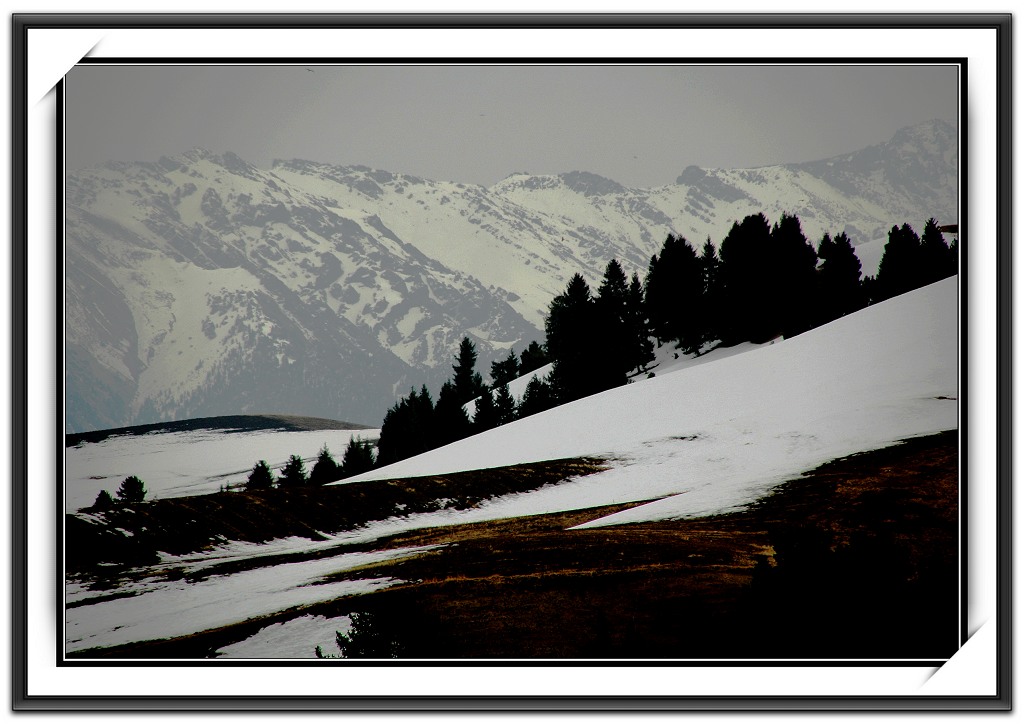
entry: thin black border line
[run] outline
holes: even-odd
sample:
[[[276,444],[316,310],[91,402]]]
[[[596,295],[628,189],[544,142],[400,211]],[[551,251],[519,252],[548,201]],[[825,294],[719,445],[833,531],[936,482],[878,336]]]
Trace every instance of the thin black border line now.
[[[897,667],[942,667],[949,659],[919,658],[872,659],[867,657],[848,659],[665,659],[571,660],[551,659],[521,660],[434,659],[401,661],[360,661],[359,667],[436,667],[471,666],[484,668],[497,667],[601,667],[654,668],[671,666],[680,668],[757,666],[762,667],[797,667],[801,666],[856,667],[886,666]],[[966,106],[962,80],[966,72],[967,58],[908,59],[905,64],[894,58],[887,62],[871,57],[849,57],[842,59],[769,59],[759,63],[754,58],[702,58],[700,65],[743,66],[783,65],[799,67],[824,64],[838,66],[903,65],[954,66],[958,69],[958,96],[961,114]],[[56,642],[56,662],[58,667],[130,666],[141,668],[166,665],[171,661],[177,666],[267,667],[272,666],[291,669],[325,665],[315,660],[280,660],[275,663],[261,661],[188,659],[184,660],[137,660],[69,657],[65,640]],[[340,59],[321,59],[325,63],[343,65],[357,64],[376,65],[421,65],[425,62],[435,62],[439,65],[497,65],[516,62],[514,58],[446,58],[442,59],[394,58],[374,58],[370,63]],[[566,59],[552,58],[543,60],[529,59],[528,65],[563,65],[568,64],[634,66],[629,59]],[[965,577],[960,582],[961,619],[958,623],[960,648],[969,638],[966,627],[968,585]],[[66,612],[62,593],[65,567],[59,566],[56,572],[56,621],[61,622]],[[254,66],[269,65],[306,65],[302,60],[288,58],[279,64],[275,59],[253,58],[251,62],[234,59],[228,65]],[[165,63],[155,59],[143,64],[163,67],[185,65],[208,65],[194,59],[168,58]],[[672,57],[651,61],[645,58],[635,59],[637,64],[670,65],[689,65],[692,61]],[[63,555],[64,509],[56,511],[57,553]],[[958,542],[961,552],[960,566],[966,569],[966,560],[962,545],[968,534],[965,514],[958,510],[962,533]],[[57,470],[61,470],[64,459],[63,434],[58,429]],[[61,137],[58,133],[57,180],[63,179]],[[963,188],[967,165],[963,164],[957,169],[958,189]],[[62,309],[57,309],[58,334],[57,349],[64,343],[61,334]],[[58,203],[56,213],[58,230],[65,224],[63,210]],[[62,288],[64,268],[58,264],[57,289]],[[58,99],[63,99],[64,79],[57,84]],[[966,475],[958,480],[958,492],[964,491]],[[958,149],[966,133],[965,129],[958,129]],[[58,181],[57,200],[63,199],[63,187]],[[63,124],[62,109],[58,104],[58,122]],[[965,391],[959,404],[967,406]],[[965,329],[967,315],[962,313],[961,321]],[[213,58],[209,65],[225,65]],[[960,429],[958,436],[966,440],[966,432]],[[56,481],[61,493],[66,493],[60,481]],[[958,343],[959,357],[964,357],[964,351]],[[108,65],[97,60],[93,65]],[[357,665],[347,662],[335,665]]]
[[[792,15],[694,16],[651,14],[639,17],[630,15],[574,16],[569,27],[604,27],[667,27],[778,28],[782,27],[864,29],[915,27],[969,29],[996,29],[997,61],[997,193],[998,325],[997,380],[999,393],[1008,390],[1011,377],[1010,296],[1011,167],[1006,154],[1011,149],[1010,110],[1011,16],[1007,14],[907,14],[884,16],[869,13],[837,15]],[[443,26],[436,16],[322,16],[239,15],[211,18],[185,14],[145,16],[117,14],[102,15],[18,14],[13,16],[12,51],[12,90],[15,101],[12,122],[12,253],[12,409],[15,423],[25,420],[26,320],[26,270],[23,245],[27,211],[27,193],[18,184],[26,172],[26,39],[28,27],[148,27],[174,19],[185,30],[203,27],[324,27],[324,20],[343,21],[339,27],[365,27],[377,22],[381,28]],[[1011,406],[1003,393],[998,395],[998,451],[999,534],[997,599],[1000,640],[998,646],[999,690],[995,696],[913,698],[897,697],[862,697],[728,698],[745,704],[731,709],[712,699],[713,710],[790,709],[798,702],[829,701],[827,708],[800,706],[794,708],[830,711],[848,708],[882,711],[949,709],[972,710],[1010,707],[1010,650],[1001,640],[1010,630],[1010,555],[1002,555],[1010,534],[1009,475],[1012,470],[1010,445]],[[13,689],[15,710],[122,709],[125,702],[143,700],[149,705],[138,709],[148,711],[161,706],[184,710],[217,711],[227,709],[281,709],[294,707],[295,698],[283,697],[255,702],[244,697],[214,698],[221,706],[196,708],[179,697],[27,697],[25,669],[25,632],[17,624],[24,620],[24,602],[15,595],[12,610],[14,641]],[[394,711],[419,709],[465,711],[533,710],[537,711],[652,710],[702,709],[709,699],[692,698],[681,708],[678,697],[619,697],[614,700],[583,698],[591,706],[573,707],[574,698],[554,697],[562,706],[545,706],[547,697],[484,697],[488,705],[477,710],[464,705],[482,699],[469,697],[402,699],[402,707],[381,706],[395,697],[370,697],[351,701],[348,710]],[[14,581],[24,583],[26,573],[23,540],[25,518],[23,486],[27,452],[25,430],[12,423],[12,519]],[[509,27],[506,16],[492,15],[482,24],[479,16],[448,15],[440,18],[448,23],[457,17],[459,27]],[[342,709],[334,696],[314,700],[331,702],[330,710]],[[549,15],[542,25],[527,22],[522,27],[549,27],[554,19]],[[99,17],[104,22],[91,25],[82,21]],[[651,705],[667,701],[676,705],[666,707]],[[205,697],[190,697],[192,702],[207,701]],[[284,702],[291,707],[267,706]]]
[[[644,13],[619,12],[597,13],[554,12],[550,13],[507,12],[481,13],[448,12],[430,13],[220,13],[178,13],[131,14],[127,13],[27,13],[13,15],[15,22],[42,28],[111,29],[152,28],[193,30],[235,28],[312,29],[335,28],[366,29],[486,29],[490,28],[511,29],[581,28],[588,29],[813,29],[862,29],[941,28],[962,29],[998,27],[1010,20],[1006,13],[930,13],[926,12],[864,13]]]

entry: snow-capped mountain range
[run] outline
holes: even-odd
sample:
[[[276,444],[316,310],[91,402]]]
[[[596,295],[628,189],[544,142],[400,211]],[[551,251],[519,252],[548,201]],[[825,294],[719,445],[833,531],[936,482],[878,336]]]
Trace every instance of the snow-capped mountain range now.
[[[494,360],[540,339],[548,303],[578,271],[596,287],[610,258],[642,274],[668,233],[682,234],[696,246],[709,237],[717,244],[736,220],[763,211],[773,222],[784,212],[798,214],[809,239],[845,230],[855,243],[882,238],[892,225],[907,222],[919,230],[929,217],[956,224],[958,203],[958,140],[955,128],[938,121],[902,129],[889,142],[818,162],[733,170],[686,168],[673,185],[638,190],[583,171],[541,176],[517,172],[491,187],[436,181],[363,167],[290,160],[260,170],[230,152],[219,155],[198,149],[154,162],[109,165],[68,174],[66,184],[65,263],[66,432],[211,415],[274,412],[320,416],[377,425],[397,396],[425,382],[434,392],[448,375],[460,340],[467,335],[476,342],[482,372]]]

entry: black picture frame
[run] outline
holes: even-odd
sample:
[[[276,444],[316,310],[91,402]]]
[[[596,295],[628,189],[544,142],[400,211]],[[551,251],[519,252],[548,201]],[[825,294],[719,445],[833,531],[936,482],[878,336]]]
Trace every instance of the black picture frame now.
[[[1004,14],[615,14],[420,13],[416,14],[19,14],[12,17],[12,245],[11,249],[12,357],[12,410],[10,439],[12,454],[12,640],[13,708],[19,711],[306,711],[440,712],[811,711],[966,711],[1010,709],[1011,699],[1011,438],[1011,163],[1011,16]],[[179,696],[93,695],[78,693],[34,693],[30,652],[39,645],[28,622],[30,576],[27,537],[31,522],[29,487],[52,484],[30,462],[30,438],[37,433],[29,425],[29,410],[36,405],[54,405],[54,400],[30,399],[29,369],[43,363],[30,357],[29,311],[40,295],[29,283],[30,202],[39,189],[26,181],[39,160],[31,158],[29,115],[30,31],[97,29],[159,29],[187,31],[206,29],[415,29],[582,29],[586,30],[669,29],[738,31],[748,29],[857,30],[992,31],[995,60],[994,78],[988,79],[995,92],[995,117],[985,120],[995,126],[995,158],[983,159],[996,175],[995,289],[972,285],[980,294],[995,294],[997,313],[994,338],[995,398],[989,401],[997,435],[992,518],[998,540],[995,591],[998,632],[992,662],[996,691],[993,695],[905,696],[806,696],[726,695],[704,696],[646,695],[581,696],[528,694],[512,696],[449,695],[437,696],[227,695],[183,694]],[[63,448],[63,431],[57,429],[46,442]],[[63,339],[59,328],[53,341],[58,357]],[[55,172],[56,197],[61,197],[62,178]],[[54,280],[59,297],[62,282],[59,265]],[[50,370],[60,379],[57,365]]]

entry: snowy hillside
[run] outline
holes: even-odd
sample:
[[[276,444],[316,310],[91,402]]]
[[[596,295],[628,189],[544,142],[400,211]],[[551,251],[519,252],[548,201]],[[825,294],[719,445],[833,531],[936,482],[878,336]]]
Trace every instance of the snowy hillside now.
[[[909,437],[958,427],[957,281],[955,277],[861,311],[791,339],[755,348],[708,364],[683,367],[559,407],[352,479],[360,480],[423,475],[569,457],[593,456],[612,460],[612,469],[568,484],[524,495],[486,507],[486,516],[503,517],[658,498],[666,499],[619,514],[613,521],[700,515],[729,510],[753,501],[777,483],[834,458],[879,447]]]
[[[231,543],[190,556],[162,556],[157,568],[135,570],[113,591],[92,588],[85,580],[67,581],[66,645],[69,652],[208,631],[263,616],[259,631],[249,625],[217,655],[251,657],[310,657],[315,644],[331,650],[334,631],[347,629],[350,619],[300,608],[404,584],[399,580],[358,572],[368,563],[414,556],[426,548],[350,549],[345,544],[366,544],[387,535],[429,527],[657,499],[604,518],[585,520],[579,527],[692,516],[731,510],[756,500],[777,484],[832,459],[958,426],[958,285],[955,277],[871,307],[791,339],[757,347],[752,346],[695,364],[664,362],[659,374],[510,424],[348,481],[411,476],[573,456],[603,456],[609,469],[577,479],[495,499],[475,507],[392,517],[315,541],[296,537],[263,544]],[[182,470],[191,481],[211,480],[232,467],[241,470],[252,456],[297,450],[294,433],[276,433],[276,438],[243,439],[228,434],[215,441],[156,436],[156,455],[194,462]],[[150,449],[136,441],[113,461],[127,470],[147,465]],[[77,461],[79,485],[96,484],[86,460]],[[308,439],[309,451],[322,442]]]
[[[582,170],[547,176],[514,174],[489,188],[431,180],[358,166],[335,166],[304,160],[276,161],[271,169],[257,169],[232,153],[219,155],[198,149],[152,163],[114,164],[69,175],[66,185],[66,347],[68,432],[174,419],[265,410],[340,418],[376,425],[397,395],[422,382],[435,389],[448,374],[459,340],[468,335],[476,343],[482,365],[540,338],[548,303],[577,271],[595,285],[612,257],[641,274],[670,231],[699,244],[708,236],[717,244],[735,221],[758,211],[775,220],[785,211],[799,215],[809,240],[845,230],[855,243],[883,237],[892,224],[922,225],[929,216],[954,224],[957,210],[957,149],[955,128],[936,122],[905,129],[884,144],[822,162],[739,170],[685,168],[674,185],[636,190]]]

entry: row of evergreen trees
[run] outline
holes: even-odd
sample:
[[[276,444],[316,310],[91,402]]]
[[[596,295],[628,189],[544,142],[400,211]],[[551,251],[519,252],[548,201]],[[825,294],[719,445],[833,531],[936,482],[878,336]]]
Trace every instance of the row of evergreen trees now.
[[[772,226],[763,214],[754,214],[734,224],[717,249],[708,238],[699,253],[684,237],[669,234],[659,253],[651,257],[643,286],[635,273],[629,283],[619,262],[611,259],[595,296],[580,275],[573,276],[564,292],[553,300],[546,322],[547,350],[554,363],[549,380],[556,403],[565,402],[625,383],[629,374],[640,372],[653,358],[652,337],[660,344],[672,343],[686,354],[695,354],[714,342],[729,346],[748,341],[762,343],[778,336],[791,337],[867,306],[957,273],[957,241],[947,246],[936,220],[928,219],[921,237],[907,224],[891,228],[876,277],[862,278],[861,263],[847,234],[824,234],[816,249],[807,239],[796,216],[785,214]]]
[[[957,243],[947,246],[935,219],[929,219],[920,238],[908,224],[892,227],[876,277],[862,278],[861,263],[847,234],[824,234],[816,247],[804,236],[798,216],[785,214],[772,225],[763,214],[753,214],[734,224],[717,249],[709,237],[699,252],[682,236],[669,234],[658,254],[652,256],[643,283],[635,272],[628,278],[619,261],[611,259],[595,294],[580,273],[572,276],[564,292],[551,301],[545,323],[545,345],[534,342],[519,360],[514,353],[491,365],[492,386],[486,386],[474,368],[477,357],[471,340],[463,338],[450,380],[443,385],[436,404],[425,386],[398,401],[384,417],[376,465],[384,466],[507,422],[626,383],[631,375],[642,373],[654,359],[654,344],[672,343],[685,354],[698,354],[712,344],[762,343],[778,336],[791,337],[872,304],[957,273]],[[518,405],[509,393],[508,382],[550,360],[553,370],[545,377],[533,377]],[[476,398],[476,409],[472,420],[463,407]]]
[[[258,461],[250,472],[244,486],[247,491],[268,490],[275,487],[317,486],[363,473],[373,469],[375,462],[372,441],[353,436],[349,441],[340,466],[334,459],[326,444],[320,450],[317,461],[307,475],[304,459],[297,455],[291,455],[276,479],[268,463],[264,460]]]
[[[418,391],[414,389],[388,410],[384,418],[377,447],[377,466],[383,466],[509,422],[531,412],[530,388],[521,404],[516,403],[508,388],[509,382],[546,364],[549,356],[535,340],[517,357],[511,349],[507,357],[491,364],[491,386],[484,384],[482,377],[475,369],[478,357],[474,343],[466,336],[461,342],[454,364],[452,377],[442,385],[436,403],[425,385]],[[466,404],[476,400],[473,418],[466,412]]]
[[[99,492],[91,508],[97,511],[109,510],[119,505],[133,504],[143,502],[147,494],[145,483],[137,475],[130,475],[123,480],[116,492],[116,500],[105,488]]]

